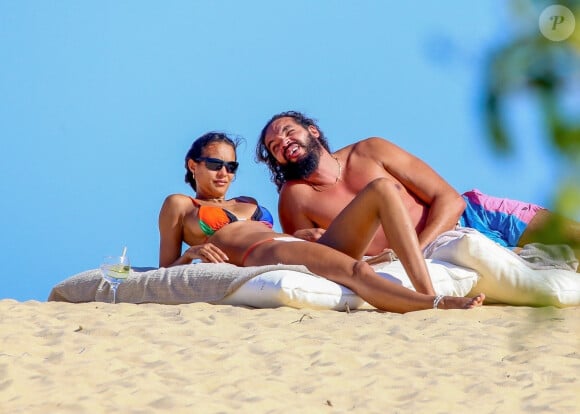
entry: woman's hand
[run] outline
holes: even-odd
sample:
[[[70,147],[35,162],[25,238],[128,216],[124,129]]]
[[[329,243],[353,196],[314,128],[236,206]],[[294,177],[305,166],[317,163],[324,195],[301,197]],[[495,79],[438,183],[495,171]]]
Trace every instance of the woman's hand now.
[[[298,238],[308,241],[315,242],[324,234],[326,230],[325,229],[317,228],[311,228],[309,229],[302,229],[295,231],[293,235]]]
[[[195,259],[201,259],[202,262],[211,263],[221,263],[228,262],[229,260],[228,256],[220,249],[211,243],[204,243],[206,244],[197,245],[189,247],[184,253],[184,257],[185,256],[192,261]]]

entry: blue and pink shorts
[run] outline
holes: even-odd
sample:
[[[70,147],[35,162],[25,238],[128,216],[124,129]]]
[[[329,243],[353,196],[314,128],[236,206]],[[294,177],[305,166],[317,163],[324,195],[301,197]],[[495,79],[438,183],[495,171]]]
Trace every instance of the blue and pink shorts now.
[[[539,210],[543,210],[544,208],[534,204],[503,198],[493,197],[482,193],[476,189],[466,192],[462,195],[467,204],[466,208],[459,221],[459,225],[465,227],[474,228],[492,240],[503,246],[510,247],[516,247],[519,240],[527,227],[529,223]]]

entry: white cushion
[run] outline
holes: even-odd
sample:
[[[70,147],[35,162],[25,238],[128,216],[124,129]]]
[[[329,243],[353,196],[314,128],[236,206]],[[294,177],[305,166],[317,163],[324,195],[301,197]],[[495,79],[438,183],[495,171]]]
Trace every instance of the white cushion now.
[[[466,296],[477,282],[479,277],[478,273],[473,270],[440,260],[436,260],[426,259],[427,266],[432,282],[434,288],[437,294],[441,294],[449,296]],[[385,263],[372,266],[380,275],[401,284],[410,289],[415,290],[400,261],[396,261],[391,263]]]
[[[282,306],[287,306],[297,308],[328,309],[340,310],[357,309],[369,305],[349,289],[325,278],[303,273],[287,270],[264,272],[244,284],[234,292],[222,300],[218,304],[240,305],[261,308],[274,308]]]
[[[469,233],[455,239],[436,249],[431,258],[454,263],[461,266],[473,269],[479,273],[481,277],[468,294],[486,293],[486,303],[499,303],[513,305],[536,306],[550,306],[563,307],[580,305],[580,274],[574,272],[559,269],[537,270],[532,269],[510,251],[478,233]]]
[[[276,270],[258,275],[247,282],[234,292],[219,302],[219,304],[244,305],[259,308],[269,308],[283,306],[299,308],[330,309],[339,310],[366,308],[373,308],[349,289],[343,286],[324,278],[294,271]],[[439,261],[427,260],[427,264],[436,292],[440,294],[458,296],[465,296],[477,281],[478,276],[475,271]],[[400,262],[396,261],[392,263],[383,263],[372,267],[383,277],[408,288],[414,290],[412,284]]]

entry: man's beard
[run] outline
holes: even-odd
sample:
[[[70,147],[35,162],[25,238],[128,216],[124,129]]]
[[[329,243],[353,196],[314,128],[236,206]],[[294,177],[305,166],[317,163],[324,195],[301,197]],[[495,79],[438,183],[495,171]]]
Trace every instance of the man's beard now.
[[[280,169],[283,174],[286,181],[301,179],[304,179],[311,175],[317,168],[319,164],[321,150],[321,146],[317,139],[310,134],[308,136],[308,141],[305,147],[304,146],[306,155],[302,158],[295,162],[289,162],[285,165],[281,165]]]

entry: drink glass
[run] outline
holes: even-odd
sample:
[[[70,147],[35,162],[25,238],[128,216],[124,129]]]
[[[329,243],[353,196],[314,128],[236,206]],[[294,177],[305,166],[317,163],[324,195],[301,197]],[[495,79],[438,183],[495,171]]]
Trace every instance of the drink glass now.
[[[126,280],[130,273],[130,262],[128,257],[124,255],[120,256],[105,256],[100,266],[100,268],[103,278],[110,284],[113,295],[112,303],[116,303],[117,287]]]

